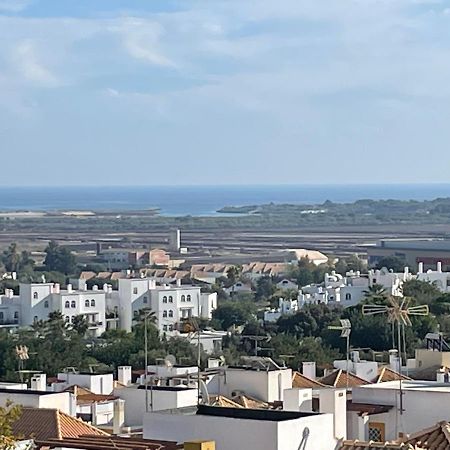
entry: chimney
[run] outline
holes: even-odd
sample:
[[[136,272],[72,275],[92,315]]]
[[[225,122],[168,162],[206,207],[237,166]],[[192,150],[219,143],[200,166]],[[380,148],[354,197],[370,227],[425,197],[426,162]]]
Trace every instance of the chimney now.
[[[395,349],[391,349],[393,350],[389,350],[389,364],[391,369],[397,372],[399,372],[400,367],[399,366],[399,362],[398,351]]]
[[[118,435],[116,434],[121,434],[120,433],[125,421],[125,417],[124,408],[125,401],[121,399],[117,399],[114,401],[113,414],[113,434]]]
[[[126,386],[127,386],[131,383],[132,375],[132,367],[130,366],[119,366],[118,369],[118,381]]]
[[[98,285],[93,285],[92,290],[94,291],[98,291]]]
[[[442,271],[442,262],[440,261],[438,262],[437,263],[437,272],[441,273]]]
[[[67,291],[68,293],[72,293],[73,291],[72,284],[67,284]]]
[[[176,279],[176,285],[177,287],[181,287],[181,279]]]
[[[418,267],[418,273],[421,274],[422,274],[424,269],[424,265],[423,262],[419,262]]]
[[[333,415],[334,429],[334,438],[346,440],[347,426],[346,414],[347,412],[347,401],[345,389],[333,389],[320,389],[319,396],[319,413],[329,413]]]
[[[314,380],[316,379],[316,363],[314,362],[303,362],[302,365],[302,374],[307,377]]]
[[[60,285],[59,283],[55,283],[53,289],[53,293],[58,294],[60,293]]]
[[[285,389],[283,399],[283,411],[304,412],[312,412],[312,388],[306,389],[292,388],[290,389]]]
[[[42,373],[43,374],[38,374],[34,375],[31,379],[31,383],[30,384],[31,390],[41,391],[45,391],[47,390],[46,385],[46,374]]]
[[[108,291],[108,284],[104,283],[103,286],[103,290],[106,294]]]

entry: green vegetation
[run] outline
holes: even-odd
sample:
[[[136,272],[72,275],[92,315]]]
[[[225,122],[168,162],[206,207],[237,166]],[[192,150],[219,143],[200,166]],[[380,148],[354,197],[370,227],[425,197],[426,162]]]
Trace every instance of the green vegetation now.
[[[13,425],[20,417],[22,413],[22,409],[20,405],[13,405],[12,401],[7,400],[5,406],[0,407],[0,450],[13,450],[16,446],[16,441],[21,437],[14,436],[13,431]]]

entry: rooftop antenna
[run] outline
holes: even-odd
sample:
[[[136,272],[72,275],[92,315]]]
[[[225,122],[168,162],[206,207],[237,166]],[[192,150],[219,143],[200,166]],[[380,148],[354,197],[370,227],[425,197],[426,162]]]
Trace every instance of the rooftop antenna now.
[[[410,316],[427,316],[429,313],[429,309],[428,305],[409,306],[411,301],[411,298],[406,298],[398,299],[391,296],[387,298],[388,304],[383,305],[377,304],[367,305],[363,305],[362,310],[362,314],[365,316],[387,314],[387,321],[393,324],[393,329],[396,323],[397,325],[397,345],[399,373],[401,375],[402,359],[401,352],[402,348],[401,329],[407,326],[412,326]],[[402,379],[399,375],[400,406],[399,411],[401,416],[404,412],[403,407]],[[404,343],[404,352],[406,352],[406,346]]]
[[[28,348],[27,346],[23,345],[18,345],[20,346],[16,346],[15,350],[17,358],[18,358],[18,369],[21,382],[23,383],[23,374],[25,361],[29,359]]]
[[[349,384],[349,371],[350,349],[350,344],[351,324],[350,320],[346,319],[340,319],[340,326],[328,326],[328,330],[336,330],[341,331],[340,337],[346,339],[346,389],[348,392]]]

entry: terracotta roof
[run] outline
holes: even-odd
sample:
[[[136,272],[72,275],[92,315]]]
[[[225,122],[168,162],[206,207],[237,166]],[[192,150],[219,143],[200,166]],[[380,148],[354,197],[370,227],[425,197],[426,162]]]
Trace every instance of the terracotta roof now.
[[[399,373],[393,370],[388,367],[382,367],[379,371],[377,378],[374,381],[374,383],[379,383],[392,381],[405,380],[411,380],[411,378],[402,374]]]
[[[80,273],[79,279],[88,280],[89,280],[96,277],[97,276],[96,272],[90,271],[84,271]]]
[[[419,447],[415,447],[409,444],[405,443],[390,443],[386,442],[382,443],[376,442],[365,442],[355,440],[357,441],[344,441],[338,449],[341,450],[376,450],[380,449],[391,450],[424,450]]]
[[[314,389],[321,388],[326,388],[330,387],[318,381],[309,378],[305,376],[299,372],[294,372],[293,374],[292,383],[292,387],[295,388],[310,388]]]
[[[407,439],[406,442],[410,444],[416,445],[424,449],[429,450],[450,450],[450,422],[442,421],[434,426],[410,435]]]
[[[331,386],[337,388],[345,388],[348,386],[350,388],[368,384],[372,384],[371,383],[351,373],[347,374],[347,372],[341,369],[339,369],[324,377],[320,379],[320,382],[326,385]]]
[[[45,447],[50,449],[57,448],[86,449],[87,450],[167,450],[184,449],[183,445],[170,441],[152,440],[133,437],[105,436],[98,436],[90,435],[77,438],[38,440],[34,441],[38,449]]]
[[[269,409],[269,404],[246,395],[238,395],[234,397],[232,397],[232,401],[235,402],[241,406],[241,407],[249,409]]]
[[[244,408],[240,404],[224,396],[220,395],[218,396],[211,396],[210,399],[210,404],[213,406],[227,407],[236,408]]]
[[[27,439],[45,439],[56,438],[60,439],[66,437],[78,437],[84,435],[107,435],[109,434],[81,420],[68,415],[56,409],[30,408],[23,408],[21,416],[13,425],[13,429],[14,435],[20,436]]]
[[[393,405],[385,405],[371,404],[354,402],[350,400],[347,403],[347,411],[351,411],[358,412],[359,415],[362,416],[374,414],[378,414],[385,413],[389,411],[393,408]]]

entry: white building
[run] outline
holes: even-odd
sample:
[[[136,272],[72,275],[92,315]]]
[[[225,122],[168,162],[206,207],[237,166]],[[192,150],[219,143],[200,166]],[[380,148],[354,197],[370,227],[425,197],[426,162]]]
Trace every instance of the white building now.
[[[277,309],[272,309],[264,312],[264,322],[275,322],[283,315],[290,315],[294,314],[299,311],[299,303],[297,299],[287,299],[279,298],[279,305]]]
[[[423,263],[418,263],[418,272],[416,276],[417,280],[431,283],[437,287],[442,293],[450,292],[450,272],[442,272],[442,263],[438,262],[437,265],[436,270],[434,271],[430,269],[424,273],[423,268]]]
[[[335,450],[337,441],[334,435],[332,414],[323,414],[281,411],[256,410],[215,407],[201,405],[197,408],[183,409],[169,413],[146,413],[144,421],[144,438],[151,438],[161,440],[174,440],[180,442],[192,440],[208,439],[216,442],[216,448],[223,450],[234,450],[238,449],[255,450]]]
[[[201,293],[200,287],[179,285],[175,286],[157,286],[154,280],[146,278],[140,279],[119,279],[119,310],[120,328],[130,331],[132,327],[134,317],[138,316],[140,310],[149,309],[155,313],[156,322],[160,332],[175,333],[178,325],[185,319],[192,317],[198,317],[210,319],[217,306],[217,293]]]
[[[448,405],[450,401],[450,384],[431,381],[408,381],[401,381],[401,391],[399,381],[394,381],[376,384],[371,384],[352,388],[352,401],[348,413],[348,435],[351,439],[384,441],[397,439],[401,433],[410,434],[422,429],[433,426],[438,422],[449,419]]]
[[[51,312],[61,312],[68,324],[73,323],[75,316],[83,315],[88,323],[88,333],[93,336],[100,336],[105,330],[105,291],[96,289],[87,291],[85,284],[83,289],[74,290],[70,283],[65,290],[61,290],[59,284],[47,283],[35,283],[27,284],[21,283],[19,295],[15,296],[10,289],[0,299],[0,325],[29,326],[40,320],[46,321]]]
[[[114,385],[113,373],[106,374],[84,373],[82,372],[68,371],[66,372],[58,373],[57,378],[58,382],[53,384],[52,387],[54,391],[62,391],[71,386],[76,385],[87,389],[95,394],[108,395],[112,393]]]
[[[371,268],[368,272],[369,286],[377,285],[381,285],[385,290],[388,295],[399,296],[403,296],[402,291],[402,287],[404,282],[413,279],[413,275],[409,271],[409,270],[406,266],[404,272],[400,273],[395,273],[385,268],[375,270]]]

